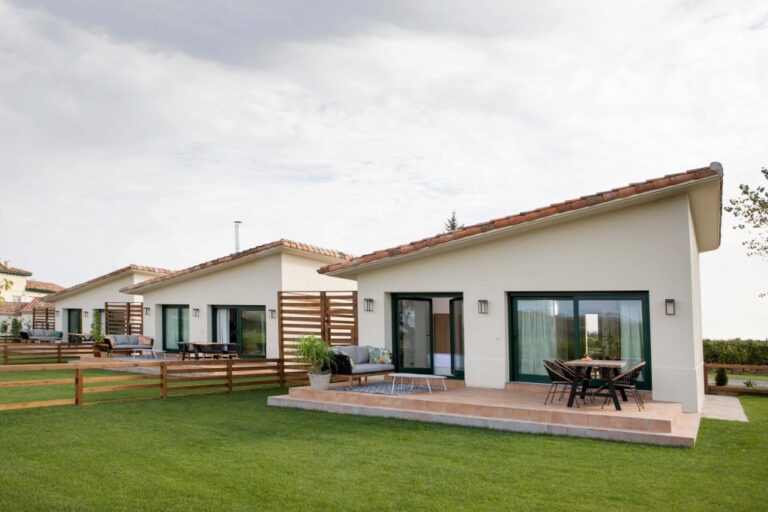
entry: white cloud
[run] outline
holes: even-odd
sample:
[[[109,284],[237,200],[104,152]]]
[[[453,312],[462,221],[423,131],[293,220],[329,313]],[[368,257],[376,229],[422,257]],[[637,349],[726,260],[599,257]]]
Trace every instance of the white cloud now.
[[[246,246],[285,237],[360,253],[435,234],[450,210],[456,208],[463,223],[476,222],[667,173],[722,161],[726,170],[726,197],[734,196],[738,182],[758,180],[768,126],[768,102],[765,93],[768,36],[760,3],[607,3],[514,5],[507,2],[458,3],[329,3],[321,14],[299,1],[280,3],[104,3],[35,1],[0,5],[0,175],[20,193],[6,195],[0,224],[2,256],[46,279],[70,285],[130,262],[180,268],[230,251],[232,219],[242,219]],[[706,336],[766,336],[765,303],[755,297],[768,276],[765,263],[745,257],[726,217],[722,250],[702,256]]]

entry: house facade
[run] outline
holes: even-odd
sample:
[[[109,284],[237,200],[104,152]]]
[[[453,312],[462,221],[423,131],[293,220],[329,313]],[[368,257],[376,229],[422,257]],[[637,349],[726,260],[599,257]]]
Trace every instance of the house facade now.
[[[65,340],[68,333],[89,333],[91,324],[95,311],[101,312],[103,333],[105,318],[104,311],[106,302],[142,302],[142,297],[137,295],[132,296],[121,293],[119,289],[170,273],[170,270],[138,265],[129,265],[114,271],[63,290],[47,297],[46,301],[55,304],[55,321],[56,329],[65,333]]]
[[[357,289],[354,281],[321,275],[316,271],[323,265],[348,261],[349,257],[343,253],[286,240],[279,240],[207,262],[141,283],[123,288],[122,292],[142,296],[145,310],[144,334],[155,338],[155,349],[170,352],[178,351],[179,343],[202,341],[237,343],[242,357],[279,357],[279,349],[277,309],[278,291],[352,291]]]
[[[400,371],[442,374],[464,379],[468,387],[503,388],[510,382],[547,382],[542,359],[574,359],[586,355],[646,363],[640,387],[651,390],[654,400],[680,402],[686,412],[699,412],[704,399],[699,268],[699,253],[716,249],[720,243],[722,167],[716,162],[708,167],[667,176],[484,223],[323,267],[322,274],[357,281],[361,309],[358,326],[360,343],[392,349]]]
[[[44,297],[57,292],[63,290],[64,288],[54,283],[30,279],[32,272],[11,266],[6,263],[0,263],[0,285],[9,284],[8,289],[4,286],[0,286],[0,296],[3,300],[1,302],[29,303],[35,299]]]

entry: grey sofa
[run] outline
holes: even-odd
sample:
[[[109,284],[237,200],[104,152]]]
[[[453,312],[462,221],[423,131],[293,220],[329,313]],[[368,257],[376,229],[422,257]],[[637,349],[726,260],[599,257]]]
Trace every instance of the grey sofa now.
[[[369,362],[370,354],[370,346],[356,346],[348,345],[334,347],[334,351],[342,357],[335,358],[335,368],[332,370],[338,375],[344,375],[348,376],[350,385],[354,379],[361,380],[369,376],[378,375],[385,375],[395,371],[395,364],[378,364]],[[344,361],[347,357],[350,361]]]
[[[62,340],[63,334],[60,332],[54,330],[40,329],[33,329],[26,331],[21,331],[20,333],[22,340],[29,340],[51,342],[59,342]]]
[[[105,338],[106,342],[110,345],[112,352],[129,352],[141,349],[147,350],[148,349],[152,349],[154,341],[152,338],[131,334],[132,335],[123,334],[121,335],[110,335]],[[140,343],[139,337],[149,339],[150,343]]]

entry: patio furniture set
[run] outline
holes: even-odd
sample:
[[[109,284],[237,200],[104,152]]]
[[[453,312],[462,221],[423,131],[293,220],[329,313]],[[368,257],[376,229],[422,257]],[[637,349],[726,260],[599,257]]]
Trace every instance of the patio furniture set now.
[[[181,360],[192,359],[200,360],[201,359],[239,359],[238,347],[237,343],[198,342],[185,342],[179,344],[179,351]]]
[[[544,403],[553,403],[559,387],[561,387],[559,400],[563,400],[565,393],[569,390],[567,407],[579,407],[578,398],[586,405],[586,398],[588,394],[593,404],[596,398],[604,398],[602,409],[611,401],[617,411],[622,409],[620,401],[628,402],[627,392],[631,392],[638,410],[642,410],[644,406],[644,401],[637,388],[637,383],[641,376],[646,363],[642,362],[622,372],[621,370],[627,366],[628,361],[622,360],[604,360],[582,359],[567,361],[556,359],[543,361],[544,367],[551,380],[551,384]]]

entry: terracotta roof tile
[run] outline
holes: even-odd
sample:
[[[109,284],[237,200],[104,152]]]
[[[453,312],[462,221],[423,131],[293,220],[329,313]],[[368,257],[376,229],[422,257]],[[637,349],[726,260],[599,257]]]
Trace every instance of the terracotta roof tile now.
[[[122,288],[121,292],[128,293],[185,275],[191,274],[209,268],[273,249],[282,248],[298,250],[303,252],[347,260],[352,257],[336,250],[322,248],[315,246],[288,240],[282,239],[277,241],[265,244],[233,254],[205,262],[188,268]]]
[[[3,301],[5,302],[0,302],[0,315],[12,316],[16,316],[20,315],[21,311],[25,304],[18,302],[7,302]]]
[[[35,309],[40,308],[51,309],[55,309],[55,305],[44,301],[39,297],[35,298],[30,302],[23,304],[21,311],[23,313],[31,312]]]
[[[171,270],[146,266],[132,264],[87,281],[62,290],[51,295],[46,296],[47,301],[55,300],[60,296],[91,286],[99,282],[111,279],[123,273],[131,271],[136,272],[141,272],[161,274],[167,274],[172,272]]]
[[[327,273],[349,269],[372,262],[416,252],[452,241],[466,238],[482,233],[510,226],[518,225],[563,213],[570,212],[660,189],[722,174],[722,167],[714,162],[710,167],[701,168],[675,174],[671,174],[622,187],[553,204],[542,208],[492,220],[460,229],[448,234],[441,234],[388,249],[377,251],[345,261],[324,266],[318,272]]]
[[[26,270],[0,264],[0,273],[3,273],[24,276],[30,276],[33,274]]]
[[[28,290],[47,292],[55,293],[64,290],[64,287],[54,283],[47,282],[28,279],[27,281],[26,288]]]

